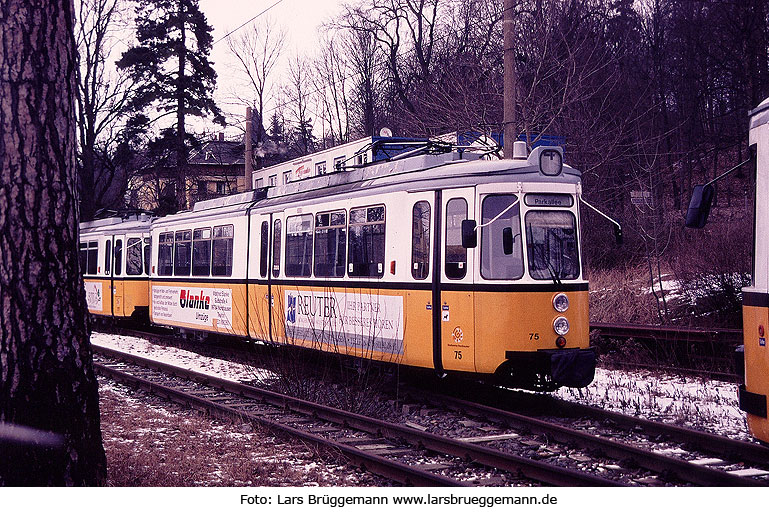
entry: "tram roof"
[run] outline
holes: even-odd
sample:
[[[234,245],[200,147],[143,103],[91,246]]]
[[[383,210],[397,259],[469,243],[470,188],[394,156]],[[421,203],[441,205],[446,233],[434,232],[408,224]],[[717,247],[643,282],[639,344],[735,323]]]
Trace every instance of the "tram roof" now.
[[[336,196],[353,195],[380,188],[382,192],[429,190],[445,187],[473,186],[484,183],[506,182],[579,183],[581,176],[580,172],[566,165],[559,176],[544,176],[539,169],[539,156],[543,147],[534,150],[526,159],[484,160],[478,159],[477,155],[466,153],[462,155],[457,152],[414,156],[409,158],[380,162],[351,170],[314,177],[276,187],[265,188],[197,203],[192,211],[184,212],[154,220],[158,224],[212,215],[228,214],[249,209],[253,204],[257,207],[268,207],[307,201],[321,198],[331,200]]]
[[[80,223],[80,228],[81,234],[108,233],[115,232],[124,233],[128,231],[145,231],[149,229],[152,219],[151,215],[144,213],[139,214],[132,214],[127,216],[117,217],[112,217],[85,222]]]

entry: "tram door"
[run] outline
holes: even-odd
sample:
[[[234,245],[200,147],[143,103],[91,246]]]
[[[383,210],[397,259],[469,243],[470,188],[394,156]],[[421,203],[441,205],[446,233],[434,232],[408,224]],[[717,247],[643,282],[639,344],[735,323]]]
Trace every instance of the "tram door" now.
[[[124,316],[124,289],[125,259],[126,250],[125,245],[125,237],[122,235],[117,235],[113,237],[112,244],[113,263],[112,268],[112,312],[113,316]]]
[[[252,250],[249,268],[249,276],[251,280],[249,286],[249,334],[256,339],[270,340],[270,301],[271,287],[267,280],[271,272],[270,251],[271,215],[253,215],[251,219],[251,228],[252,238],[250,242]],[[254,251],[254,247],[259,249]]]
[[[443,367],[447,370],[475,371],[474,310],[473,312],[474,299],[472,287],[474,274],[472,253],[473,249],[467,249],[462,246],[461,227],[463,219],[474,219],[475,205],[475,188],[450,189],[442,191],[441,208],[441,259],[440,280],[441,298],[439,307],[441,331],[441,347]]]
[[[270,329],[270,340],[277,342],[285,342],[285,335],[286,309],[284,287],[277,284],[281,278],[284,271],[282,267],[282,256],[284,249],[284,239],[283,234],[285,230],[284,219],[284,212],[277,212],[272,215],[271,235],[270,260],[269,272],[271,284],[270,285],[270,299],[271,309],[270,316],[271,320]]]
[[[102,257],[104,258],[98,262],[98,269],[105,269],[103,273],[105,277],[101,289],[102,313],[112,315],[113,311],[112,307],[113,303],[113,284],[112,265],[113,253],[112,249],[113,245],[113,236],[109,235],[101,238],[99,243],[103,245],[104,251]]]

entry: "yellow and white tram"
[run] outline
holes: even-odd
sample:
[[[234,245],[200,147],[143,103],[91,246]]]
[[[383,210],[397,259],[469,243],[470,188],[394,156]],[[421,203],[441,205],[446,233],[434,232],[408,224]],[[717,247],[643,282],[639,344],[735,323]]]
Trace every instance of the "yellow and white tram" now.
[[[686,220],[687,227],[702,228],[706,223],[714,193],[712,183],[748,163],[754,168],[756,179],[753,252],[753,272],[751,286],[742,289],[743,294],[744,384],[739,387],[739,407],[747,413],[748,426],[754,437],[769,444],[769,420],[767,414],[769,391],[769,348],[767,344],[767,330],[769,326],[769,248],[765,242],[769,229],[769,97],[750,112],[749,139],[750,158],[709,183],[695,187]]]
[[[769,418],[767,418],[767,397],[769,397],[769,348],[766,343],[767,335],[766,331],[769,327],[769,250],[764,242],[769,229],[769,98],[750,113],[749,143],[751,147],[752,161],[756,168],[756,182],[753,260],[753,274],[751,286],[743,290],[743,322],[745,383],[740,387],[740,406],[747,414],[748,425],[752,433],[756,438],[769,443]]]
[[[512,385],[537,389],[588,385],[593,379],[596,359],[588,337],[588,284],[582,272],[579,232],[580,172],[562,164],[561,148],[540,147],[518,159],[491,161],[456,152],[408,156],[247,193],[197,203],[192,211],[152,220],[149,235],[152,244],[148,297],[151,322],[191,330],[209,331],[275,343],[285,343],[412,366],[493,377]],[[84,233],[82,243],[92,240]]]
[[[116,217],[81,223],[79,249],[80,265],[83,276],[88,308],[92,314],[120,318],[124,317],[147,318],[149,306],[148,280],[149,276],[150,227],[151,217],[145,214],[135,214],[124,217]]]

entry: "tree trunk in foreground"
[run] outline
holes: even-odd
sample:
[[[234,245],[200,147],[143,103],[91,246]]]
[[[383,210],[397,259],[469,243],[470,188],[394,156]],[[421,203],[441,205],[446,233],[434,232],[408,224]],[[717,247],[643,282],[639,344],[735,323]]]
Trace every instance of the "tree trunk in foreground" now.
[[[0,485],[97,485],[105,480],[106,462],[101,440],[96,379],[93,372],[84,294],[77,254],[77,209],[75,147],[75,48],[73,34],[73,9],[71,0],[0,0],[0,422]],[[56,450],[8,440],[9,424],[21,425],[58,434],[63,449]]]

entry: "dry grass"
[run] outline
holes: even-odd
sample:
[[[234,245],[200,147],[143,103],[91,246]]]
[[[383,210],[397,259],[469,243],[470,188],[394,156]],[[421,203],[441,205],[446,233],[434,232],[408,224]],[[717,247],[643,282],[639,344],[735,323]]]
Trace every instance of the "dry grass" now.
[[[591,270],[589,274],[590,286],[590,320],[593,322],[654,324],[659,323],[658,304],[654,296],[648,292],[650,285],[648,270],[637,267],[627,267],[622,269],[600,270]]]
[[[306,446],[286,443],[267,432],[253,428],[247,424],[232,424],[207,418],[196,412],[183,409],[109,383],[102,383],[100,394],[102,433],[108,464],[108,486],[347,486],[382,485],[354,468],[326,461]]]

